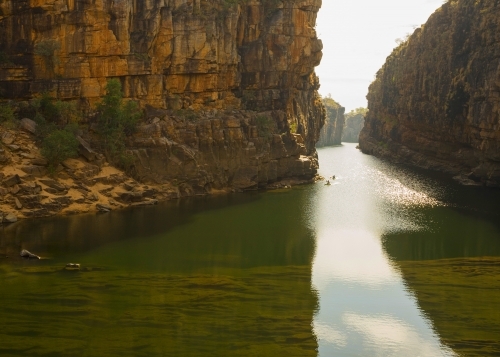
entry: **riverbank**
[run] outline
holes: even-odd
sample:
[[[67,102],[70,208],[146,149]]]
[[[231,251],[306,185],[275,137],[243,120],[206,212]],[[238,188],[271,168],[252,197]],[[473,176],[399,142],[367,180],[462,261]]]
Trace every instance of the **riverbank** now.
[[[0,223],[11,223],[21,219],[115,210],[129,207],[151,205],[164,201],[199,195],[190,186],[176,180],[159,184],[146,184],[139,182],[123,171],[108,164],[103,157],[90,163],[82,157],[66,160],[52,173],[48,172],[46,160],[43,158],[32,134],[21,130],[1,127],[0,134],[1,145],[0,152]],[[315,182],[315,178],[308,180],[290,178],[267,185],[268,190]],[[218,189],[211,189],[202,195],[216,195],[237,192],[233,187]]]

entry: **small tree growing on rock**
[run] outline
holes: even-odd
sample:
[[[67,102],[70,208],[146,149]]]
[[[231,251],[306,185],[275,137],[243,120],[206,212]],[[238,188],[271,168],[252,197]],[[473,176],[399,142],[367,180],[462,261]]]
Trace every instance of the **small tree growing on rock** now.
[[[54,130],[45,137],[42,142],[41,153],[47,159],[49,166],[49,171],[53,172],[60,163],[68,158],[77,156],[78,152],[78,146],[79,144],[74,134],[68,127],[62,130]]]
[[[138,121],[142,115],[137,103],[130,101],[124,102],[121,87],[121,82],[117,79],[112,79],[107,82],[106,89],[106,94],[103,99],[97,106],[98,113],[97,118],[97,122],[98,132],[101,137],[105,153],[109,160],[118,164],[127,169],[132,161],[132,157],[127,154],[125,142],[127,136],[131,135],[136,129]]]

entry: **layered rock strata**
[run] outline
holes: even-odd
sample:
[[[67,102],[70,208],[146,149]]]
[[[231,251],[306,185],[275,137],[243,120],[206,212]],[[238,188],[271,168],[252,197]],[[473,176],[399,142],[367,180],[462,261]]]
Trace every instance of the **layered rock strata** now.
[[[496,1],[453,0],[446,3],[432,15],[424,26],[416,30],[407,41],[394,50],[370,87],[367,98],[369,110],[364,128],[360,136],[360,148],[366,153],[387,157],[424,167],[459,174],[466,182],[500,186],[500,129],[499,125],[500,109],[500,4]]]
[[[188,185],[186,190],[207,192],[213,187],[253,188],[291,177],[310,179],[315,175],[317,167],[315,147],[324,118],[324,110],[317,92],[320,85],[313,68],[320,63],[322,45],[314,30],[317,12],[322,0],[253,0],[243,1],[213,0],[87,1],[79,0],[20,1],[7,0],[0,3],[0,63],[0,89],[4,97],[15,99],[29,99],[45,91],[58,99],[76,101],[91,115],[95,104],[105,93],[105,86],[108,78],[120,78],[126,98],[134,100],[147,110],[147,121],[130,144],[136,159],[133,174],[145,182],[157,183],[172,180]]]
[[[341,145],[343,129],[344,129],[345,119],[344,112],[345,114],[345,108],[331,98],[328,97],[323,99],[323,103],[325,107],[326,112],[326,116],[325,123],[320,133],[320,137],[317,146],[320,147],[337,145]]]

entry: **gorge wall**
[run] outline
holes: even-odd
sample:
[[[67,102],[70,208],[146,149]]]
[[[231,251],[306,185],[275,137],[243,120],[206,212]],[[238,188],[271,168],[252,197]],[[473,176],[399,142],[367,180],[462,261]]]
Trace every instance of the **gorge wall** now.
[[[492,0],[453,0],[446,3],[431,16],[426,24],[414,32],[407,41],[395,48],[369,88],[368,99],[368,112],[364,128],[360,136],[360,147],[363,152],[432,169],[442,170],[461,177],[463,182],[496,186],[500,186],[500,130],[499,126],[500,106],[500,2]]]
[[[58,99],[76,102],[91,116],[95,105],[105,93],[106,81],[117,77],[121,82],[125,97],[136,101],[145,109],[147,122],[140,126],[137,134],[127,145],[136,158],[131,173],[143,182],[161,183],[174,181],[189,195],[227,187],[242,189],[254,188],[289,178],[312,179],[318,167],[315,145],[324,119],[324,110],[317,92],[320,83],[314,72],[322,57],[322,45],[314,29],[321,0],[253,0],[243,1],[221,0],[94,0],[5,0],[0,3],[0,94],[5,99],[28,100],[45,92]],[[92,142],[91,133],[86,138]]]
[[[323,104],[325,108],[326,112],[326,117],[324,125],[321,130],[320,137],[316,147],[332,146],[335,145],[341,145],[343,129],[344,128],[345,120],[344,114],[345,112],[345,108],[331,98],[331,97],[323,98]]]
[[[352,111],[345,115],[345,122],[342,134],[342,142],[346,142],[357,143],[359,142],[359,135],[364,125],[364,121],[366,113],[366,108],[359,108]]]

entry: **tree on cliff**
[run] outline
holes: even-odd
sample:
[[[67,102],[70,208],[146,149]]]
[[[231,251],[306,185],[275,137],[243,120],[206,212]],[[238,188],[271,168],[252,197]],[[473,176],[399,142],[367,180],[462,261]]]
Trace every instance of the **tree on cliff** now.
[[[106,94],[101,102],[97,104],[98,115],[97,116],[97,124],[98,132],[101,138],[104,151],[109,160],[114,162],[126,168],[130,165],[132,158],[126,152],[126,148],[125,141],[127,136],[131,135],[135,131],[138,121],[143,116],[136,102],[130,101],[123,102],[123,95],[120,81],[117,79],[112,79],[107,82],[106,89]]]

